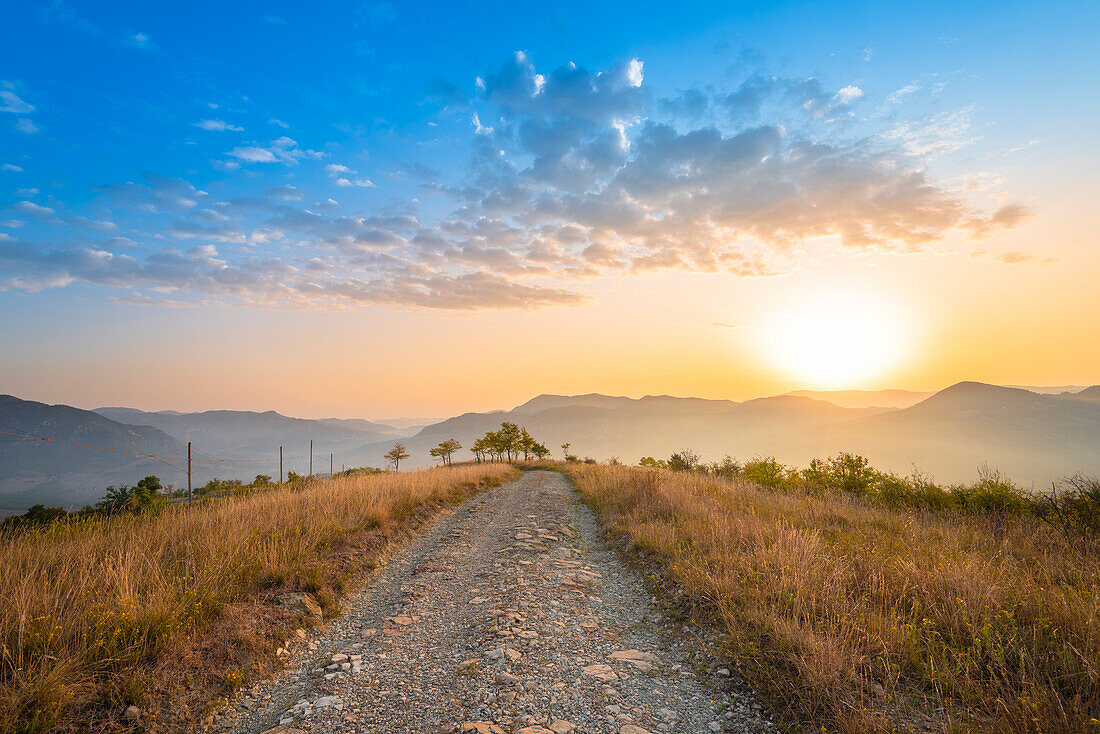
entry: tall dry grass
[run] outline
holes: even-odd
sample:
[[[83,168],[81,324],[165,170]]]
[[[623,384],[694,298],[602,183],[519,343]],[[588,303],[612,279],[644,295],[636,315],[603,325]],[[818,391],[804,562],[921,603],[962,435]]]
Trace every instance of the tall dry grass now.
[[[106,722],[115,706],[147,702],[151,676],[163,669],[163,657],[199,640],[216,626],[217,616],[227,605],[275,589],[300,589],[312,592],[330,607],[343,579],[334,557],[348,550],[346,543],[367,531],[387,532],[407,525],[433,507],[461,500],[488,484],[498,484],[517,473],[512,467],[487,464],[402,473],[339,478],[245,496],[215,500],[190,508],[175,506],[162,515],[92,517],[0,537],[0,731],[35,732],[66,728],[95,729],[96,716]],[[384,541],[369,546],[372,554],[380,550]],[[240,683],[230,670],[228,684]]]
[[[669,579],[684,590],[695,610],[721,629],[746,679],[764,691],[787,720],[847,732],[885,731],[910,725],[944,731],[1077,732],[1100,730],[1100,561],[1095,549],[1070,546],[1063,537],[1029,517],[983,517],[883,508],[848,495],[806,496],[693,474],[625,467],[571,465],[566,471],[609,529],[624,535],[666,569]]]

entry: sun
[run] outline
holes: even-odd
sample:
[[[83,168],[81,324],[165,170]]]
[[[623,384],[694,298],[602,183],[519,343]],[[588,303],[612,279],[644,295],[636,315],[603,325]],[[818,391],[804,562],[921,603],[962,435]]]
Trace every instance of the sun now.
[[[907,341],[904,320],[896,307],[890,302],[880,299],[825,296],[807,301],[777,317],[765,331],[765,348],[773,364],[810,386],[836,388],[858,386],[895,365],[903,358]]]

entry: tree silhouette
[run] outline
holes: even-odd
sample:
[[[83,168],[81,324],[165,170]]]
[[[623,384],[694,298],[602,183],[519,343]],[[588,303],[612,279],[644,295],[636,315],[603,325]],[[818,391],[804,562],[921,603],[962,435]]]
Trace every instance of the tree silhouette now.
[[[395,472],[399,471],[399,466],[401,461],[410,457],[405,445],[400,442],[395,442],[394,447],[383,456],[392,464]]]
[[[445,466],[449,466],[452,462],[452,455],[463,447],[457,440],[452,438],[442,442],[434,448],[429,450],[429,454],[436,458],[440,458]]]
[[[532,455],[542,459],[550,453],[546,447],[531,436],[527,429],[510,422],[503,422],[498,431],[490,431],[474,442],[470,449],[479,463],[484,460],[491,459],[498,461],[513,461],[521,455],[526,462]]]

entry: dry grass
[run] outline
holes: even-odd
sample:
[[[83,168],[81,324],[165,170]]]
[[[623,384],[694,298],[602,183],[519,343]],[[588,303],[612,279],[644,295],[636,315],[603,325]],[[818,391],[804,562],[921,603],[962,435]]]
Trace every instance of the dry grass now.
[[[440,505],[463,500],[482,487],[512,478],[516,469],[500,465],[470,465],[424,471],[334,479],[242,497],[214,500],[192,508],[172,507],[165,514],[87,518],[27,532],[0,535],[0,732],[109,729],[120,707],[133,702],[155,712],[173,703],[181,716],[193,716],[204,700],[234,687],[264,667],[257,657],[271,657],[274,645],[298,623],[270,602],[276,591],[299,589],[314,593],[330,613],[349,571],[375,561],[392,535],[413,526]]]
[[[665,568],[666,578],[685,592],[695,611],[721,630],[745,678],[768,695],[780,714],[804,726],[851,732],[886,731],[909,726],[942,731],[1045,732],[1100,731],[1100,593],[1100,558],[1094,549],[1072,547],[1058,534],[1029,517],[994,518],[883,508],[846,495],[805,496],[693,474],[624,467],[571,465],[566,471],[606,525]]]

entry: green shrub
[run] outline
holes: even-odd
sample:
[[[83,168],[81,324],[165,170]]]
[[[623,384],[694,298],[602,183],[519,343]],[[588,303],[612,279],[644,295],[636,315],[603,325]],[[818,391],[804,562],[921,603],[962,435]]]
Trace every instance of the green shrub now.
[[[1053,485],[1049,494],[1041,496],[1038,501],[1036,512],[1041,519],[1057,529],[1069,538],[1081,538],[1091,542],[1100,541],[1100,479],[1078,475],[1063,480]]]
[[[781,488],[788,478],[789,474],[787,467],[777,461],[772,457],[755,457],[745,464],[743,471],[744,478],[748,481],[759,485],[771,488]]]

